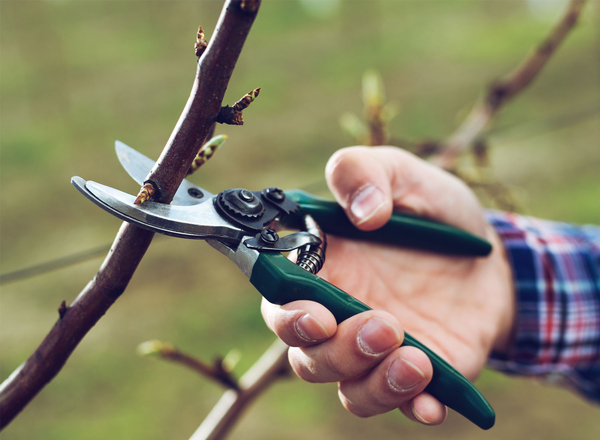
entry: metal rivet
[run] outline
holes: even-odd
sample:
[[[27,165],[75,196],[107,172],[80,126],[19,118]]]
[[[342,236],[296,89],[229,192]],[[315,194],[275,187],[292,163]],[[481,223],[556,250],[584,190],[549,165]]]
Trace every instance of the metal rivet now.
[[[278,241],[279,239],[278,235],[275,230],[271,229],[264,229],[260,231],[260,236],[262,240],[268,243],[274,243]]]
[[[279,202],[283,201],[285,198],[285,194],[280,188],[274,187],[273,188],[269,188],[267,191],[269,197],[273,200]]]
[[[201,198],[203,197],[203,193],[198,189],[193,187],[188,189],[188,194],[192,197],[197,198]]]

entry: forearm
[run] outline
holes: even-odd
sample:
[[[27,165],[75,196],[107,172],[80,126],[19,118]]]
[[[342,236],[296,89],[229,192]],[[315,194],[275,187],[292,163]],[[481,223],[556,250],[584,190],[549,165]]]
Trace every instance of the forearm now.
[[[491,353],[489,366],[508,373],[535,376],[572,387],[590,399],[600,402],[600,228],[592,226],[582,227],[494,211],[488,211],[485,215],[498,234],[503,244],[513,272],[516,307],[513,340],[506,354]]]

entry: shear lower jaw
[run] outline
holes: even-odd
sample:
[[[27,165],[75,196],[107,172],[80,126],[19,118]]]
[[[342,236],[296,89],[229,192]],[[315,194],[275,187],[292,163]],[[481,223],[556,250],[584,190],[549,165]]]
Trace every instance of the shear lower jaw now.
[[[240,270],[249,278],[251,277],[254,266],[260,255],[259,251],[246,247],[243,242],[254,237],[245,235],[237,245],[224,242],[220,240],[211,239],[205,240],[208,244],[226,256],[237,265]]]

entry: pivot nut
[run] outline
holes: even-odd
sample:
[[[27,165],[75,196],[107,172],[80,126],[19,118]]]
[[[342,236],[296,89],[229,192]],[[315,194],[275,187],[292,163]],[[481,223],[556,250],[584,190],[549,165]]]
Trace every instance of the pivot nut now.
[[[220,193],[216,199],[219,206],[230,214],[236,217],[243,217],[256,219],[262,216],[265,210],[264,206],[258,197],[248,190],[244,189],[232,189]]]

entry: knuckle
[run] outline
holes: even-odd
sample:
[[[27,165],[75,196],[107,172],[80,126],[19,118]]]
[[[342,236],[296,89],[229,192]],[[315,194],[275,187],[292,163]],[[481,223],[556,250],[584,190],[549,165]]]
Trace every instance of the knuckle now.
[[[369,412],[363,411],[365,410],[361,407],[353,404],[348,404],[344,406],[346,407],[345,408],[354,415],[361,418],[366,418],[374,416],[375,414]]]
[[[338,391],[338,395],[343,407],[348,411],[354,415],[361,418],[366,418],[375,415],[374,413],[365,410],[365,408],[361,405],[359,405],[350,400],[344,393],[343,386],[341,382]]]
[[[346,379],[353,374],[348,372],[344,366],[345,362],[340,362],[338,358],[332,352],[332,350],[324,349],[318,349],[321,347],[306,347],[302,349],[290,349],[289,359],[294,372],[303,380],[312,383],[318,383],[335,382]]]
[[[379,414],[385,413],[400,407],[408,402],[421,392],[426,383],[418,384],[417,386],[405,389],[401,389],[393,386],[389,381],[386,374],[381,371],[375,371],[367,376],[347,381],[340,383],[339,392],[341,398],[343,397],[344,406],[351,412],[360,417],[368,417]]]
[[[290,348],[288,355],[289,362],[293,370],[298,377],[303,380],[310,383],[319,383],[321,382],[319,373],[316,367],[314,360],[304,354],[300,349],[294,348]]]
[[[293,370],[299,378],[307,382],[312,383],[318,383],[316,371],[308,365],[303,363],[302,363],[292,365]]]
[[[322,350],[322,356],[323,370],[325,370],[332,381],[338,381],[347,378],[348,373],[345,368],[346,362],[340,362],[340,359],[330,350]]]

